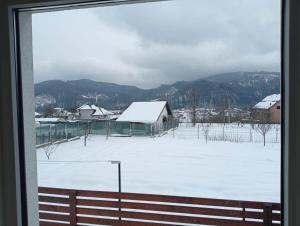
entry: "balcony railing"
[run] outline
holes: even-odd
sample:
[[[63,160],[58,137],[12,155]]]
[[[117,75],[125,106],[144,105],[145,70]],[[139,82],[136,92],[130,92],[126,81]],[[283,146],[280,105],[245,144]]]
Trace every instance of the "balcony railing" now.
[[[111,192],[79,190],[39,187],[39,206],[40,226],[93,225],[123,225],[134,226],[138,225],[149,226],[160,225],[162,226],[196,224],[196,225],[253,226],[262,226],[281,225],[281,208],[279,203],[272,203],[215,199],[159,195]]]

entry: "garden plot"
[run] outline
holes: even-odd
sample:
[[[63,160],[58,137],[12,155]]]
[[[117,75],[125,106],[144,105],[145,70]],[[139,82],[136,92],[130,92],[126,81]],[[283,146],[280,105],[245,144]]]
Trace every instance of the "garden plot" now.
[[[118,176],[117,165],[109,164],[106,160],[120,160],[122,167],[122,191],[131,192],[176,195],[226,199],[249,200],[272,202],[280,202],[280,142],[267,142],[266,146],[258,142],[242,142],[210,141],[206,144],[201,131],[198,139],[198,129],[183,125],[174,131],[170,131],[163,136],[154,138],[146,137],[109,137],[98,135],[90,135],[87,141],[87,146],[85,147],[83,138],[78,140],[60,144],[48,160],[42,148],[37,150],[38,168],[38,186],[44,186],[105,191],[118,191]],[[232,131],[237,131],[237,126],[232,125]]]

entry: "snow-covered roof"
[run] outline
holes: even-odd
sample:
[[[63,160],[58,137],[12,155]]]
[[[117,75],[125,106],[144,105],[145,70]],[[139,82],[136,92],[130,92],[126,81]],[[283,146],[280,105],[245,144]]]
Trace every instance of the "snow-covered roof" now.
[[[89,105],[85,104],[85,105],[80,106],[82,107],[77,108],[77,110],[91,110],[92,109]]]
[[[91,115],[96,116],[101,116],[108,115],[112,115],[113,113],[103,108],[99,107],[96,106],[95,112]]]
[[[171,113],[166,101],[154,101],[152,102],[133,102],[121,115],[117,120],[117,121],[124,122],[132,122],[149,123],[153,123],[157,121],[160,115],[164,108],[166,106],[169,113],[170,115]]]
[[[91,115],[96,116],[112,115],[113,113],[103,108],[99,107],[95,105],[91,105],[91,106],[87,104],[83,105],[76,110],[94,110],[93,114]]]
[[[41,114],[37,112],[35,112],[35,116],[41,116]]]
[[[96,116],[101,116],[113,114],[113,113],[103,108],[99,107],[95,105],[91,105],[91,106],[90,108],[96,111],[91,115]]]
[[[279,100],[280,102],[280,94],[274,94],[270,95],[264,98],[261,102],[257,103],[254,107],[256,109],[268,109],[278,102]]]
[[[41,123],[52,123],[65,121],[63,119],[59,118],[36,118],[35,121]]]
[[[92,105],[91,104],[90,109],[96,110],[100,109],[95,105]]]

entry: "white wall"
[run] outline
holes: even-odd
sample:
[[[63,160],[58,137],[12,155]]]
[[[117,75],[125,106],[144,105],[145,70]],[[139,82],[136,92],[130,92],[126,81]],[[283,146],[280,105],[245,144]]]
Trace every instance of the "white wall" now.
[[[94,118],[92,116],[92,115],[94,112],[94,110],[92,109],[90,110],[79,110],[80,115],[80,119],[86,120]]]
[[[163,119],[165,116],[168,120],[168,112],[166,108],[166,106],[165,106],[162,111],[156,123],[155,124],[155,132],[157,132],[163,128]]]

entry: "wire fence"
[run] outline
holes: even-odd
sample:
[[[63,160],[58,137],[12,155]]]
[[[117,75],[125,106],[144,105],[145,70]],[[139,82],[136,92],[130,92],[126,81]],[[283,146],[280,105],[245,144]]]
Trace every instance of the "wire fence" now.
[[[61,141],[67,139],[71,139],[80,136],[84,135],[87,128],[88,128],[88,124],[83,122],[75,121],[77,122],[68,122],[54,123],[42,124],[36,127],[36,145],[40,145]]]
[[[263,142],[263,136],[257,128],[257,125],[232,123],[228,123],[224,124],[220,123],[203,124],[199,123],[195,125],[191,123],[180,123],[179,127],[174,131],[172,137],[180,139],[205,139],[206,133],[208,141],[219,141],[242,142],[248,142],[259,143]],[[266,134],[265,139],[266,143],[281,143],[281,128],[280,124],[272,124]]]
[[[108,120],[104,120],[102,121],[84,121],[66,122],[54,123],[42,124],[36,127],[36,144],[37,146],[60,141],[67,140],[77,137],[84,136],[88,134],[103,135],[108,136],[154,136],[159,135],[172,128],[178,127],[179,123],[174,120],[169,120],[161,124],[141,123],[120,122],[116,121]]]
[[[257,128],[257,125],[232,123],[223,124],[219,123],[203,124],[199,123],[194,125],[191,123],[179,123],[174,120],[170,120],[163,124],[157,129],[154,124],[121,122],[107,120],[105,121],[86,121],[66,122],[47,124],[42,124],[36,127],[36,146],[67,140],[77,137],[84,136],[87,134],[91,134],[107,136],[159,136],[163,134],[167,131],[175,138],[180,139],[206,139],[209,141],[217,141],[244,142],[263,143],[264,138]],[[273,124],[267,132],[265,136],[265,143],[281,143],[281,128],[279,124]]]

